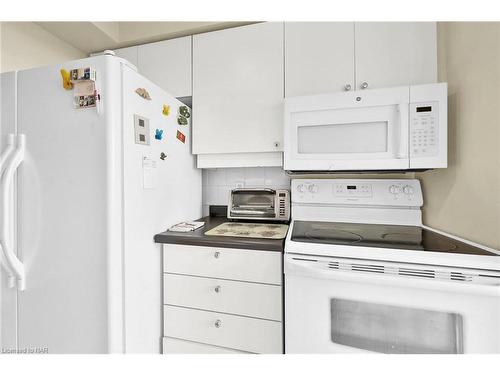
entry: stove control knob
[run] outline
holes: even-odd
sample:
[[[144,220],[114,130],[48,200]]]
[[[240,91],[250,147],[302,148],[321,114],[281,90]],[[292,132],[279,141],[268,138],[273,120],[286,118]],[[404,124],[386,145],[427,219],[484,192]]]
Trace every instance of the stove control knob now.
[[[403,192],[408,195],[412,195],[414,192],[413,187],[409,185],[406,185],[405,187],[404,185]]]
[[[316,193],[318,190],[318,186],[313,184],[308,186],[308,191],[311,193]]]
[[[396,185],[391,185],[389,188],[390,193],[395,194],[399,194],[401,192],[401,188]]]
[[[306,189],[304,185],[303,184],[299,184],[297,187],[297,191],[301,193],[305,192]]]

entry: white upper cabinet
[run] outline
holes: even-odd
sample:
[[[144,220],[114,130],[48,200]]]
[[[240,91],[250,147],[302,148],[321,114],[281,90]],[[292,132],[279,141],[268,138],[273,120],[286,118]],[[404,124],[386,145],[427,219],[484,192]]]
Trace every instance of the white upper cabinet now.
[[[139,72],[150,80],[175,97],[184,97],[192,95],[192,75],[191,36],[179,38],[159,42],[124,48],[114,50],[117,56],[121,57],[129,61],[137,67]]]
[[[437,55],[436,22],[360,22],[355,24],[355,52],[357,89],[362,89],[366,84],[370,88],[377,88],[413,84],[421,84],[437,82]]]
[[[286,96],[310,95],[336,92],[347,90],[355,90],[437,82],[437,46],[435,22],[361,22],[357,23],[321,22],[290,22],[285,24],[285,84]]]
[[[267,153],[282,151],[284,79],[283,48],[283,23],[269,22],[212,32],[193,36],[193,153],[198,154]]]
[[[116,54],[116,56],[123,58],[130,62],[137,67],[138,67],[138,49],[137,45],[132,47],[123,48],[119,49],[115,49],[114,51]]]
[[[355,87],[354,58],[354,22],[287,22],[285,26],[285,96],[289,97],[341,91]]]
[[[138,64],[139,72],[166,91],[176,97],[184,97],[192,95],[191,67],[191,36],[179,38],[158,42],[138,46]]]

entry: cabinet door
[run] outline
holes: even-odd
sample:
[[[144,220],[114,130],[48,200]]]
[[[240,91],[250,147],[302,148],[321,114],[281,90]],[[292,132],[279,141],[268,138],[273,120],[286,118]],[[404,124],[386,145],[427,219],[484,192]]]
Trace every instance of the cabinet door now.
[[[282,145],[284,81],[283,72],[283,23],[260,23],[252,25],[193,36],[193,124],[193,150],[194,154],[248,153],[282,151]]]
[[[247,352],[210,345],[203,344],[191,341],[184,340],[166,337],[163,337],[163,354],[252,354]]]
[[[368,83],[368,88],[375,88],[414,84],[432,83],[437,81],[437,57],[436,22],[361,22],[355,24],[355,48],[357,89],[361,89],[364,82]]]
[[[285,97],[318,94],[343,91],[350,87],[354,90],[354,23],[350,22],[287,22],[285,26]]]
[[[138,64],[139,72],[166,91],[176,97],[192,96],[191,81],[191,36],[179,38],[158,42],[138,46]]]
[[[126,60],[130,62],[137,67],[138,63],[138,49],[137,45],[132,47],[123,48],[119,49],[115,49],[114,51],[118,57],[124,58]]]

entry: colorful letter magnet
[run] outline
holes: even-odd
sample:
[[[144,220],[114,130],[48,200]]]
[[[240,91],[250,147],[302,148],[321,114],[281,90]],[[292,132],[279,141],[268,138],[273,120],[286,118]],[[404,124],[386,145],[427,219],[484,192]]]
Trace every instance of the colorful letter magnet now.
[[[162,140],[163,138],[163,130],[161,129],[156,129],[155,134],[155,139],[158,140]]]
[[[185,117],[186,118],[190,118],[190,116],[189,107],[185,106],[180,106],[179,109],[179,114]]]
[[[63,81],[63,85],[64,89],[69,90],[70,90],[73,88],[73,84],[71,81],[70,71],[64,69],[60,69],[60,71]]]
[[[181,125],[188,125],[188,121],[187,118],[181,115],[179,115],[177,119],[178,124]]]
[[[182,142],[183,143],[185,143],[186,137],[182,132],[178,131],[177,130],[176,138]]]

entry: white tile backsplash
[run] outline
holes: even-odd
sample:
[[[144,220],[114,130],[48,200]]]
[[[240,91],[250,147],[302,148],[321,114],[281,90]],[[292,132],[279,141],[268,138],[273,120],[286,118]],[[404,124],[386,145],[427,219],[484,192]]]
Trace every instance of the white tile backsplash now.
[[[229,168],[203,169],[203,214],[208,216],[208,205],[228,205],[229,193],[231,189],[239,187],[268,187],[278,189],[290,189],[290,179],[281,167],[257,167],[253,168]]]

